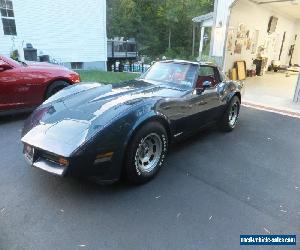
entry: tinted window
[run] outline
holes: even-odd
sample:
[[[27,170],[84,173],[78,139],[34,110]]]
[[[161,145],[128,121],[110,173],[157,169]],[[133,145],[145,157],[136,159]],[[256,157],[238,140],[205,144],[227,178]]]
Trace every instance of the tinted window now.
[[[198,78],[196,83],[196,87],[199,88],[203,88],[203,86],[204,82],[208,81],[211,82],[212,86],[216,86],[220,81],[221,83],[219,72],[218,74],[218,70],[216,67],[204,65],[201,65],[198,70]]]
[[[209,66],[200,66],[199,70],[198,72],[199,76],[210,76],[214,77],[215,75],[214,68]]]

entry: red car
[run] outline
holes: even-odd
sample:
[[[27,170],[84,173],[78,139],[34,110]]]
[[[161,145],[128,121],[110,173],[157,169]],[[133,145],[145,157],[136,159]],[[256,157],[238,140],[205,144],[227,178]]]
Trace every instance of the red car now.
[[[42,103],[45,100],[65,87],[80,82],[80,78],[79,74],[64,67],[47,63],[30,63],[18,62],[6,57],[0,55],[0,115],[3,115],[31,110]]]

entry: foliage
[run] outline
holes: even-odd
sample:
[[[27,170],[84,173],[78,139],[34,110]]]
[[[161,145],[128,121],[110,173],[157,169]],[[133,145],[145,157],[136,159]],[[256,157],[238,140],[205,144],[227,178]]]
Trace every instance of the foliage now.
[[[219,63],[220,62],[216,61],[215,57],[213,57],[206,55],[202,55],[202,56],[201,60],[205,62],[209,62],[214,63],[214,64],[219,65]]]
[[[10,56],[12,59],[17,61],[19,58],[19,54],[18,50],[13,50],[10,54]]]
[[[95,70],[79,70],[81,71],[77,71],[80,75],[82,83],[83,82],[97,82],[110,84],[111,83],[118,83],[134,79],[140,75],[133,73],[127,73],[111,72],[107,72]]]
[[[140,54],[149,56],[153,59],[165,55],[172,57],[190,58],[192,51],[192,18],[199,15],[205,14],[213,10],[213,0],[108,0],[107,5],[108,9],[107,13],[108,17],[108,37],[112,38],[115,37],[136,38],[139,46],[139,50]]]

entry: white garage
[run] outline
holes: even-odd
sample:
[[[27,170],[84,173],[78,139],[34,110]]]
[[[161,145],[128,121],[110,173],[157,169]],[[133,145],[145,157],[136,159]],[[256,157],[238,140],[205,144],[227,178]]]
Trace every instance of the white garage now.
[[[210,56],[222,65],[225,72],[230,78],[244,80],[246,88],[245,99],[254,102],[274,106],[283,106],[294,109],[300,109],[300,105],[294,104],[300,101],[300,80],[299,76],[300,66],[300,0],[239,0],[235,1],[229,0],[217,0],[215,6],[212,29]],[[201,57],[201,50],[198,55]]]

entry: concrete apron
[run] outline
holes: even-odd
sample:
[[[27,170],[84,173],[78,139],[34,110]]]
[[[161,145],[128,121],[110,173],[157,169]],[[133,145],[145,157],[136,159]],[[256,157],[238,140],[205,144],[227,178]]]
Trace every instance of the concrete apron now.
[[[257,109],[276,113],[293,117],[300,118],[300,73],[298,77],[289,73],[289,78],[287,78],[286,73],[273,73],[267,72],[263,77],[249,78],[245,83],[245,92],[244,97],[242,101],[242,105],[248,107]],[[295,82],[297,82],[295,87]],[[272,87],[270,90],[270,85]]]
[[[299,118],[300,120],[300,111],[292,110],[288,109],[284,107],[280,108],[277,108],[269,106],[262,104],[252,102],[248,101],[242,101],[242,106],[255,109],[261,110],[274,113],[280,114],[286,116],[297,118]]]

